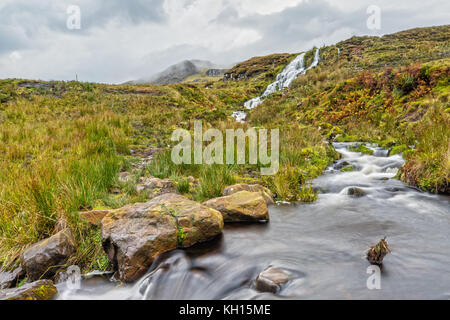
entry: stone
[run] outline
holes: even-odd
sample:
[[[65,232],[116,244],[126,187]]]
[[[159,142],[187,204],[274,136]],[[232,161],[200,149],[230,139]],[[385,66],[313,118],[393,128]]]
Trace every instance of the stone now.
[[[285,271],[279,268],[269,267],[260,273],[257,278],[255,282],[255,289],[262,292],[268,292],[277,293],[281,289],[281,285],[289,281],[291,276]]]
[[[110,212],[102,221],[102,243],[111,263],[117,271],[119,279],[128,282],[137,280],[146,273],[154,260],[159,254],[178,248],[183,248],[191,246],[197,243],[206,241],[220,234],[223,228],[223,219],[220,212],[202,205],[178,194],[168,193],[157,197],[145,203],[139,203],[127,206]]]
[[[30,280],[37,280],[43,278],[49,278],[53,276],[57,270],[58,266],[65,264],[73,253],[76,251],[76,244],[72,234],[68,228],[50,237],[32,245],[23,251],[20,258],[22,267]]]
[[[19,268],[16,268],[12,271],[4,271],[0,272],[0,289],[7,289],[13,287],[17,282],[19,278],[25,274],[22,268],[18,267]]]
[[[57,293],[57,289],[56,288],[51,280],[40,280],[35,282],[30,283],[26,283],[20,287],[11,289],[0,290],[0,300],[49,300],[55,297]]]
[[[368,260],[371,264],[378,265],[382,265],[383,260],[386,255],[391,252],[387,242],[385,239],[381,239],[376,245],[371,247],[368,251],[366,256]]]
[[[219,211],[222,215],[225,222],[234,222],[269,221],[269,215],[266,203],[260,192],[239,191],[230,195],[211,199],[203,203],[206,206]]]
[[[355,187],[350,187],[347,192],[348,195],[352,197],[357,198],[362,197],[366,195],[366,192],[363,190],[359,188]]]
[[[139,193],[144,190],[149,190],[149,199],[151,199],[166,193],[176,193],[176,184],[172,180],[168,179],[161,179],[153,177],[147,178],[148,177],[143,177],[139,179],[136,189]]]
[[[272,204],[274,204],[273,195],[271,191],[267,188],[261,185],[257,184],[234,184],[236,185],[229,186],[224,189],[223,193],[224,197],[240,191],[259,192],[266,202],[267,205]]]
[[[78,212],[81,217],[92,225],[98,226],[100,225],[102,220],[111,210],[90,210],[92,211],[88,211]]]

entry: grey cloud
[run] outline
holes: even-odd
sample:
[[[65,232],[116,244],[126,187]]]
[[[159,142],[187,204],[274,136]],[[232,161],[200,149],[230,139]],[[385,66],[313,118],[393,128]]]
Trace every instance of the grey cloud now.
[[[44,27],[57,32],[70,32],[66,26],[66,21],[68,17],[67,11],[68,5],[76,5],[80,7],[82,22],[82,29],[79,31],[85,33],[94,28],[101,28],[110,21],[117,20],[117,22],[125,24],[138,24],[144,22],[156,22],[161,23],[164,19],[164,12],[162,7],[164,0],[99,0],[95,1],[91,0],[41,0],[37,1],[29,0],[14,0],[6,3],[0,9],[0,25],[19,28],[22,28],[29,37],[31,37]]]
[[[38,77],[44,79],[73,79],[76,72],[83,81],[111,82],[116,83],[148,76],[184,59],[201,59],[224,65],[229,65],[254,56],[280,52],[297,52],[308,49],[315,45],[331,44],[355,35],[379,35],[416,27],[447,24],[449,20],[450,2],[410,0],[406,2],[391,0],[381,0],[376,2],[382,9],[382,29],[378,31],[368,30],[366,26],[367,15],[366,8],[375,2],[371,0],[358,1],[352,0],[345,6],[331,0],[304,1],[295,7],[289,7],[279,12],[265,15],[255,13],[242,16],[232,0],[223,0],[219,11],[209,12],[209,6],[202,6],[201,18],[210,26],[214,26],[214,34],[195,27],[197,21],[186,20],[182,26],[173,26],[173,19],[177,20],[177,16],[167,17],[163,8],[164,0],[2,0],[0,9],[0,77]],[[82,29],[75,33],[66,28],[66,8],[68,4],[80,5],[82,17]],[[261,38],[256,41],[241,42],[239,46],[229,46],[226,41],[231,39],[227,31],[231,29],[255,31]],[[8,59],[9,52],[20,50],[25,58],[13,66]],[[197,5],[200,0],[183,0],[182,12]],[[177,30],[181,32],[192,25],[184,37],[177,37]],[[217,48],[209,48],[207,43],[213,43]],[[200,19],[194,15],[192,19]]]

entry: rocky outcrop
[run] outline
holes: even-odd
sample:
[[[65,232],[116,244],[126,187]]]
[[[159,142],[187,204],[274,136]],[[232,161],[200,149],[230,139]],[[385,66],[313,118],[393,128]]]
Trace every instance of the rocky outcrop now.
[[[240,191],[231,195],[215,198],[204,202],[205,206],[212,208],[221,212],[225,222],[234,222],[257,221],[269,221],[269,215],[266,203],[264,199],[259,192]]]
[[[271,191],[267,188],[261,185],[257,184],[237,184],[226,187],[223,192],[223,195],[226,196],[236,193],[240,191],[259,192],[266,202],[267,205],[272,204],[274,204],[273,195]]]
[[[205,74],[210,77],[217,77],[223,74],[227,70],[223,69],[208,69]]]
[[[22,252],[20,259],[22,267],[30,280],[37,280],[43,278],[48,278],[54,275],[57,270],[57,267],[66,263],[71,255],[76,251],[75,241],[71,232],[68,228],[50,237],[32,245]]]
[[[260,273],[257,278],[255,282],[255,289],[262,292],[268,292],[277,293],[281,289],[281,285],[289,281],[291,276],[285,271],[279,268],[269,267]]]
[[[12,271],[4,271],[0,272],[0,289],[7,289],[12,287],[16,284],[18,280],[24,273],[23,269],[20,266]]]
[[[134,281],[141,277],[148,269],[153,261],[160,254],[178,248],[187,247],[199,242],[207,241],[221,233],[223,226],[223,219],[221,214],[217,211],[190,200],[181,195],[170,193],[155,198],[149,202],[130,205],[113,211],[102,220],[102,243],[111,263],[116,269],[121,280],[128,281]]]
[[[53,298],[57,294],[57,290],[52,281],[50,280],[42,280],[30,283],[27,283],[22,286],[18,288],[8,289],[4,290],[0,290],[0,300],[49,300]]]

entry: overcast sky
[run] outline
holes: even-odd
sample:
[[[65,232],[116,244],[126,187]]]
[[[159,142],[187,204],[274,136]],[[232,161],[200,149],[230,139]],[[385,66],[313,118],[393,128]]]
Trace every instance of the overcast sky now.
[[[254,56],[280,52],[296,52],[346,39],[354,35],[380,35],[416,27],[450,24],[450,1],[446,0],[347,0],[143,0],[0,0],[0,78],[21,78],[51,80],[74,80],[76,73],[80,81],[118,83],[148,76],[184,59],[205,59],[218,64],[229,65]],[[370,15],[366,10],[371,4],[381,8],[381,30],[368,29],[366,22]],[[66,12],[71,4],[80,7],[80,29],[68,29],[67,19],[76,27],[76,11]]]

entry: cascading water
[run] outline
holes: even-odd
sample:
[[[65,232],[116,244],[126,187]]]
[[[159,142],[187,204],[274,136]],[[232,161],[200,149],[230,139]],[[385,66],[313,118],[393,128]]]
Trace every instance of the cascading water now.
[[[317,47],[314,57],[313,61],[309,67],[305,69],[304,60],[305,53],[302,53],[289,63],[281,73],[277,75],[276,79],[273,83],[269,84],[264,92],[261,96],[253,98],[244,103],[244,107],[247,109],[252,109],[254,108],[263,102],[265,98],[277,91],[279,91],[290,86],[293,80],[297,78],[300,74],[305,74],[307,70],[311,69],[317,66],[319,62],[320,58],[320,51]],[[237,121],[242,122],[245,120],[246,114],[244,111],[238,111],[231,114]]]
[[[396,172],[404,162],[401,155],[388,156],[388,151],[369,144],[375,155],[366,155],[348,150],[351,143],[335,143],[334,147],[343,157],[328,168],[321,177],[314,180],[313,186],[320,191],[317,202],[309,204],[276,205],[270,207],[270,222],[266,224],[227,224],[221,236],[212,241],[183,250],[177,250],[161,255],[143,278],[134,284],[120,286],[103,279],[83,281],[80,289],[69,289],[65,283],[58,284],[59,299],[291,299],[450,299],[450,234],[450,215],[449,198],[415,190],[395,179]],[[363,257],[369,247],[385,236],[392,251],[384,260],[381,276],[381,290],[369,290],[367,286],[369,262]],[[291,278],[278,293],[262,293],[255,289],[254,282],[260,272],[270,266],[280,268],[289,273]],[[364,194],[360,197],[353,197],[350,192],[351,188],[359,188]],[[353,167],[353,171],[341,170],[349,166]]]

